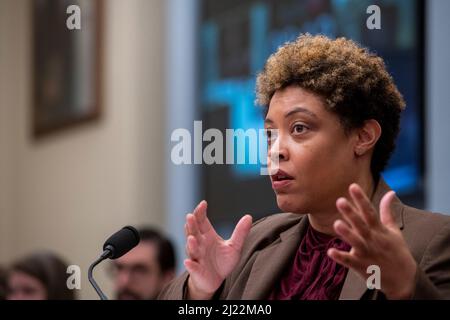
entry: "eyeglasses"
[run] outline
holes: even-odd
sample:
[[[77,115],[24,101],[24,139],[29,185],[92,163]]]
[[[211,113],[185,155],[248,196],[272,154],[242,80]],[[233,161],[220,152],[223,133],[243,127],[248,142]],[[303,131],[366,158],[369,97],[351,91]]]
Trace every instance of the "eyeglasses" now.
[[[151,274],[152,270],[150,267],[143,264],[136,264],[126,265],[117,263],[113,263],[109,265],[108,269],[108,273],[110,277],[115,278],[121,274],[126,273],[127,273],[132,277],[136,279],[141,279]]]

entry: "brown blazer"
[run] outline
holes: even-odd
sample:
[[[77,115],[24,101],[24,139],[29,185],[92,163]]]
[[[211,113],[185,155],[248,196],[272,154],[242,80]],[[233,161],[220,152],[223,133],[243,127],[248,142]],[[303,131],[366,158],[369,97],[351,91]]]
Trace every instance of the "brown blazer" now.
[[[291,264],[308,224],[307,215],[287,213],[280,213],[263,218],[255,222],[245,243],[240,261],[233,272],[227,277],[221,287],[216,293],[215,297],[221,299],[266,299],[287,266]],[[450,299],[450,216],[432,213],[406,206],[396,197],[392,206],[393,214],[418,265],[418,271],[416,275],[416,287],[413,299]],[[383,299],[384,295],[379,290],[367,290],[366,281],[350,268],[347,275],[339,299]],[[166,286],[159,295],[158,299],[167,299],[180,300],[184,298],[184,291],[188,276],[187,271]],[[372,198],[372,202],[378,210],[381,197],[391,189],[381,178]]]

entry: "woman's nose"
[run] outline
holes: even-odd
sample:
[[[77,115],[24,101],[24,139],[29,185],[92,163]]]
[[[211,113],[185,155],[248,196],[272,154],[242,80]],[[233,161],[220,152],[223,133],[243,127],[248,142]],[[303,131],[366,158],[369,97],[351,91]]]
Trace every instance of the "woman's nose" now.
[[[273,162],[278,161],[285,161],[289,159],[289,154],[288,149],[285,144],[282,136],[278,135],[277,137],[270,146],[269,148],[268,157],[269,155],[269,160]]]

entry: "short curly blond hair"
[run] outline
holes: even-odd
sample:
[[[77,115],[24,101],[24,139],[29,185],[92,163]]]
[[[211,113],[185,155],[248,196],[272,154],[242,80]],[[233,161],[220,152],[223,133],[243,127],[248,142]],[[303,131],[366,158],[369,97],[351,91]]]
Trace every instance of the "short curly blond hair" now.
[[[270,101],[276,91],[291,85],[297,85],[322,97],[326,108],[338,116],[346,132],[362,126],[366,120],[373,119],[378,121],[382,129],[382,134],[375,147],[371,165],[372,173],[376,178],[385,167],[395,147],[395,142],[399,129],[401,111],[405,108],[404,100],[386,69],[383,59],[358,45],[353,41],[343,38],[333,40],[321,35],[314,36],[307,34],[299,36],[294,42],[289,42],[280,47],[277,51],[269,57],[263,70],[257,77],[257,104],[266,108],[267,112]]]

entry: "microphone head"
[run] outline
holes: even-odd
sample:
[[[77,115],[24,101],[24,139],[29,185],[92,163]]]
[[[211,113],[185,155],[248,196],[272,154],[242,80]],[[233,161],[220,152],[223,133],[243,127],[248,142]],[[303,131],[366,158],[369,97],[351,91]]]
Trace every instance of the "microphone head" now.
[[[103,246],[103,250],[109,250],[110,254],[107,256],[111,259],[115,259],[120,257],[125,254],[133,248],[139,243],[140,239],[138,231],[134,227],[130,226],[126,226],[112,235],[106,240]]]

